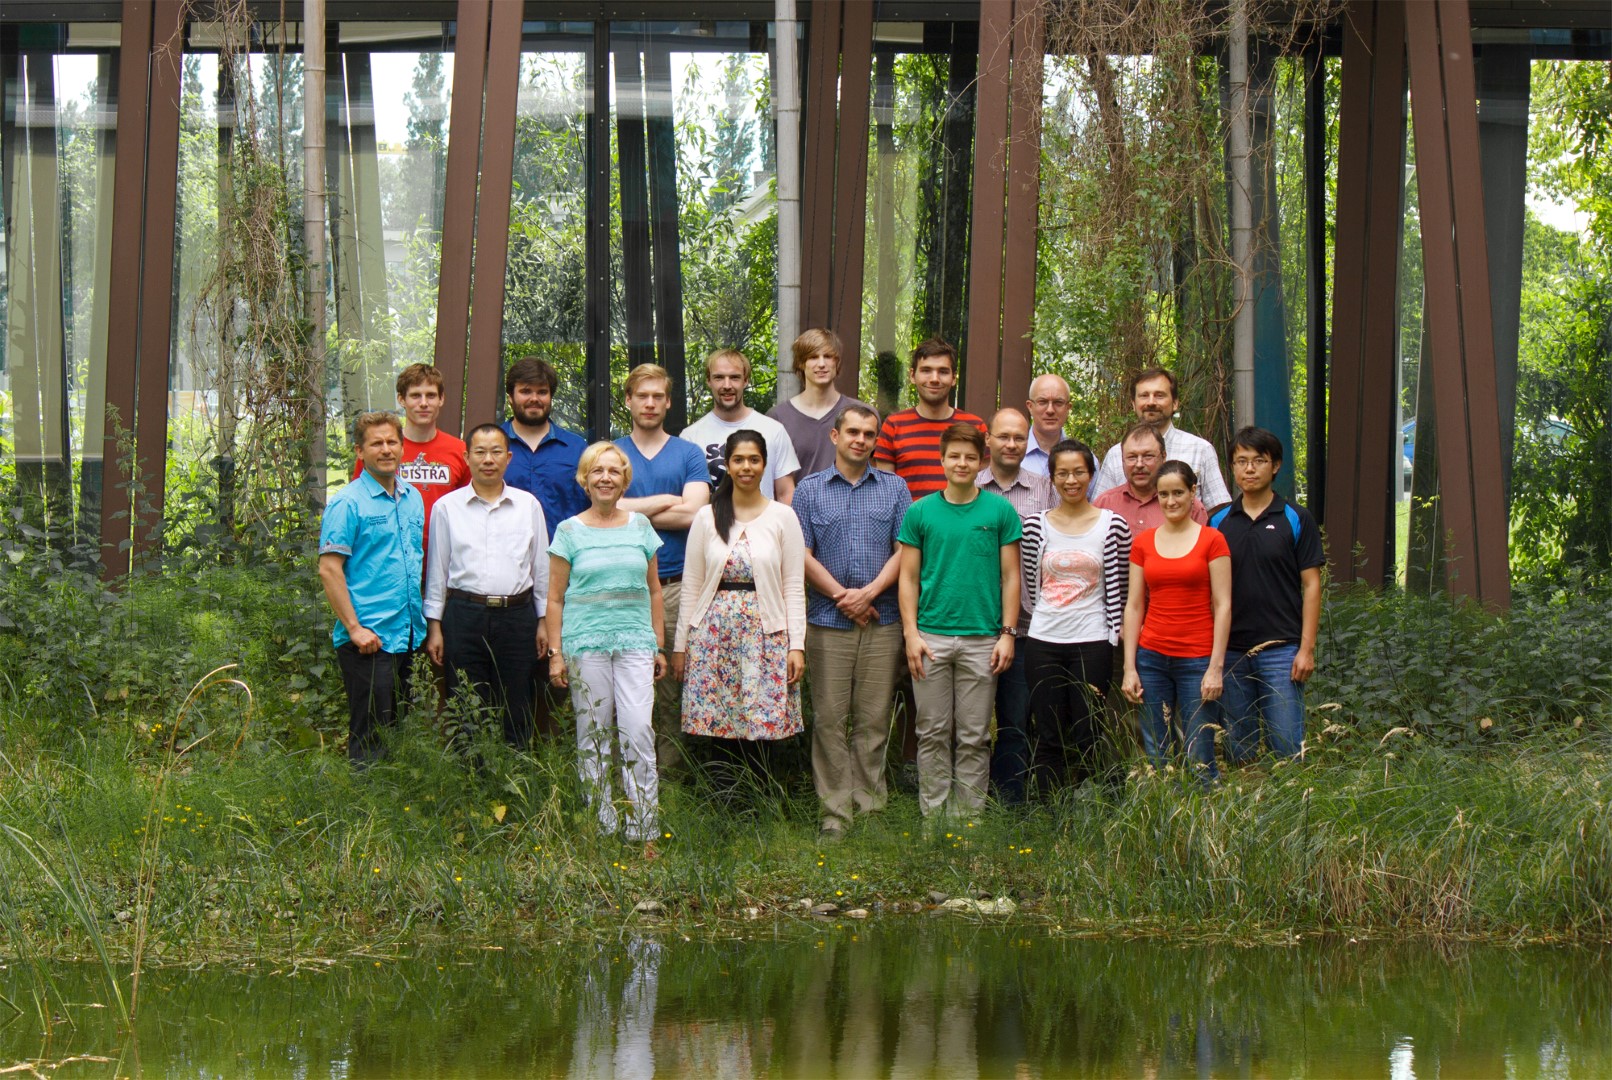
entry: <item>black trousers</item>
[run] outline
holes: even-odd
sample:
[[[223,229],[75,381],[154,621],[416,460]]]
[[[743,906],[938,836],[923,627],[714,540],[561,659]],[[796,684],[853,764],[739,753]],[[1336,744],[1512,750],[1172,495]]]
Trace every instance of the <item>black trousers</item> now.
[[[458,597],[447,597],[441,622],[444,645],[444,663],[447,691],[451,699],[460,683],[469,684],[486,707],[500,711],[504,738],[512,747],[525,748],[532,739],[535,692],[537,615],[530,602],[507,608],[492,608]]]
[[[413,652],[391,653],[380,651],[365,655],[350,641],[337,648],[337,657],[349,703],[349,759],[356,764],[366,765],[385,756],[379,729],[395,727],[399,710],[407,702]]]
[[[1098,746],[1104,695],[1112,680],[1113,649],[1107,641],[1060,644],[1029,638],[1024,641],[1029,698],[1032,775],[1042,791],[1067,781],[1077,785],[1096,774],[1099,762]]]

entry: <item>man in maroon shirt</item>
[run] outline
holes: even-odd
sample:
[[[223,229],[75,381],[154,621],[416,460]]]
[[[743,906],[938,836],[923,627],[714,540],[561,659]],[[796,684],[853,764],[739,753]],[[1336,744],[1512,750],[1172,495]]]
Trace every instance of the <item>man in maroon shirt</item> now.
[[[874,463],[880,469],[897,473],[907,484],[914,499],[946,488],[946,478],[941,465],[940,436],[950,425],[960,422],[972,423],[984,435],[989,431],[980,416],[952,407],[950,400],[956,381],[956,356],[953,347],[939,338],[931,338],[917,346],[910,357],[909,378],[916,389],[919,401],[916,407],[893,413],[884,420],[876,445]]]
[[[460,439],[437,428],[437,420],[445,401],[443,378],[437,367],[417,362],[405,368],[396,381],[396,397],[403,416],[403,455],[396,474],[419,491],[423,499],[426,524],[425,547],[429,547],[429,525],[432,507],[437,499],[448,492],[467,485],[471,481],[465,443]],[[363,466],[356,464],[352,477],[357,478]]]

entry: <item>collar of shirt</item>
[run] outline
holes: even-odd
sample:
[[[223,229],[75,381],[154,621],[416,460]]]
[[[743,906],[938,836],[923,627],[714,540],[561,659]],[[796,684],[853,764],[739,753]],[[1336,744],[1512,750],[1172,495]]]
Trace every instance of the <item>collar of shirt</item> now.
[[[534,452],[538,449],[551,442],[569,443],[573,441],[580,441],[580,437],[570,432],[551,418],[547,431],[536,447],[532,447],[515,429],[513,420],[506,420],[502,426],[512,443],[512,451],[516,444],[530,452]]]
[[[1272,497],[1270,503],[1256,516],[1251,519],[1256,522],[1268,516],[1281,514],[1287,504],[1279,492],[1272,491]],[[1230,511],[1233,515],[1244,515],[1243,505],[1244,495],[1240,491],[1234,498]]]
[[[475,490],[474,485],[470,484],[459,490],[463,495],[463,501],[468,504],[479,500],[482,504],[491,509],[513,501],[509,493],[510,488],[506,481],[502,487],[497,498],[490,500],[483,499]]]
[[[1157,501],[1158,496],[1156,491],[1145,499],[1137,497],[1130,485],[1128,481],[1120,485],[1116,490],[1120,493],[1120,497],[1133,505],[1140,507]]]
[[[825,479],[831,482],[837,478],[854,489],[861,486],[865,483],[872,483],[876,485],[882,482],[877,475],[883,471],[875,468],[870,461],[867,466],[862,477],[855,481],[850,480],[838,467],[838,462],[828,470],[831,475]],[[895,474],[883,474],[891,477]]]
[[[1036,486],[1035,481],[1042,478],[1035,474],[1027,474],[1021,466],[1012,483],[1004,485],[997,480],[993,471],[988,467],[980,472],[977,478],[976,483],[980,488],[1004,495],[1015,488],[1021,487],[1033,490]]]
[[[395,478],[394,483],[395,491],[389,494],[382,484],[365,467],[362,471],[358,481],[364,493],[367,498],[383,498],[393,502],[405,497],[407,492],[413,490],[411,485],[406,481],[400,478]]]

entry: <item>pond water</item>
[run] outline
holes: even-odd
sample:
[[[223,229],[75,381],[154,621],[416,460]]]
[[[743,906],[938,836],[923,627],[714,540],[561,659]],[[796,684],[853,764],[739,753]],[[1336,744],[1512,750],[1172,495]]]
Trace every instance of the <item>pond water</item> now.
[[[476,950],[400,959],[377,957],[282,966],[148,970],[133,1035],[118,1031],[101,969],[80,964],[39,971],[14,961],[0,971],[2,992],[23,1011],[0,1028],[0,1069],[30,1060],[57,1076],[367,1077],[372,1076],[959,1076],[1218,1076],[1548,1077],[1612,1075],[1612,951],[1352,943],[1342,940],[1253,948],[1069,939],[1029,927],[978,926],[914,918],[876,923],[785,923],[735,941],[633,931],[531,951]],[[43,1035],[37,994],[53,986],[51,1031]]]

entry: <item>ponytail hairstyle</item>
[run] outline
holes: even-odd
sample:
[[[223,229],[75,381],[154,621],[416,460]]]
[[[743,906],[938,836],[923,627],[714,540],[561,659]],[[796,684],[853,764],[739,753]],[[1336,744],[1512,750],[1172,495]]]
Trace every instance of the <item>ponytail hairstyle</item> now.
[[[1165,475],[1175,474],[1180,476],[1190,492],[1195,492],[1198,485],[1198,479],[1196,473],[1186,461],[1176,459],[1172,459],[1165,462],[1159,469],[1155,477],[1155,483]]]
[[[725,471],[712,496],[711,503],[716,531],[725,544],[735,522],[733,502],[733,487],[731,476]],[[764,436],[752,429],[740,429],[729,436],[725,444],[723,456],[724,465],[729,462],[739,446],[747,443],[752,444],[758,449],[765,467],[767,460],[767,448]]]

